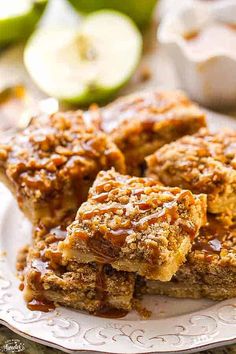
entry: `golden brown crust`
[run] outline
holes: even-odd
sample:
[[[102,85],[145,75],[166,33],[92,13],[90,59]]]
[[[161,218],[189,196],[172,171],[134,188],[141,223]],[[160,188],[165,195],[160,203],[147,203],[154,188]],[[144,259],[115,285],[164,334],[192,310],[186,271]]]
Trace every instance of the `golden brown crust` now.
[[[29,250],[24,277],[24,295],[30,309],[47,311],[53,308],[53,302],[78,309],[93,312],[106,308],[111,308],[127,310],[131,309],[135,278],[135,275],[123,272],[117,272],[108,265],[82,264],[72,262],[62,265],[62,258],[60,253],[57,248],[58,242],[64,239],[66,232],[64,226],[57,227],[48,231],[47,228],[41,225],[36,228],[34,235],[34,244]]]
[[[204,297],[208,297],[214,299],[224,299],[236,296],[236,225],[227,226],[221,219],[220,221],[215,217],[208,215],[208,224],[200,230],[199,236],[194,241],[192,250],[187,257],[187,261],[178,271],[170,282],[161,284],[160,282],[147,282],[145,291],[149,293],[181,297],[191,297],[195,298]]]
[[[104,133],[97,131],[97,129],[86,121],[81,110],[76,112],[58,113],[51,115],[44,120],[34,119],[28,128],[18,134],[6,145],[0,145],[0,168],[2,179],[6,180],[11,189],[17,196],[20,205],[29,215],[31,209],[37,214],[42,213],[42,218],[46,217],[47,212],[52,215],[54,211],[59,209],[59,212],[65,206],[66,212],[70,209],[75,209],[86,198],[88,189],[95,178],[97,173],[102,169],[107,169],[113,166],[119,171],[124,172],[125,170],[124,158],[122,154]],[[50,203],[54,203],[51,214],[47,209]],[[37,222],[40,215],[36,216],[36,221],[33,214],[33,222]],[[66,198],[68,204],[71,202],[71,206],[66,205]]]
[[[168,296],[178,298],[190,298],[194,299],[207,298],[214,300],[224,300],[236,297],[236,287],[228,286],[228,287],[221,284],[217,285],[217,283],[212,285],[197,283],[193,283],[195,284],[189,283],[185,280],[181,282],[173,282],[147,281],[146,286],[141,285],[141,290],[139,285],[139,290],[142,294],[157,295]]]
[[[150,278],[167,280],[172,276],[184,260],[192,241],[205,221],[205,196],[194,196],[191,192],[177,188],[164,187],[151,179],[125,176],[112,170],[99,172],[92,188],[90,189],[88,201],[82,204],[78,211],[76,219],[68,229],[68,237],[59,246],[63,253],[65,259],[74,259],[84,262],[96,261],[102,263],[108,263],[118,270],[137,272]]]
[[[153,90],[134,94],[121,98],[117,100],[101,110],[91,109],[93,118],[101,120],[101,128],[112,137],[113,140],[124,154],[127,162],[128,173],[132,175],[140,175],[142,166],[144,162],[144,158],[165,144],[177,139],[186,134],[192,134],[198,131],[202,127],[206,126],[205,114],[182,93],[178,91],[167,91]]]
[[[210,133],[205,129],[192,136],[186,136],[168,145],[164,146],[146,159],[148,167],[147,172],[147,176],[156,178],[165,185],[176,186],[189,189],[194,193],[206,193],[208,196],[208,211],[212,213],[229,213],[235,216],[236,204],[236,132],[231,131],[215,134]]]

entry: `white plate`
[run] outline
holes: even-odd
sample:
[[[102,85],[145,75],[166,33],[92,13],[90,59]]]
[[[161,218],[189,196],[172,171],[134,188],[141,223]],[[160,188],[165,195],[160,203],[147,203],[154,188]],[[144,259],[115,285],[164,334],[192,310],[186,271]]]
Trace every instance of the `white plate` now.
[[[142,322],[137,314],[133,312],[121,319],[108,319],[96,317],[85,313],[60,307],[51,313],[35,312],[29,311],[26,307],[19,289],[19,281],[16,276],[15,264],[17,252],[21,247],[30,242],[31,234],[31,226],[19,210],[11,194],[4,186],[0,183],[0,322],[21,335],[38,342],[69,352],[84,352],[82,351],[109,353],[168,353],[177,352],[181,353],[192,352],[236,342],[236,298],[221,302],[215,302],[208,300],[173,299],[159,296],[146,296],[143,301],[148,309],[152,310],[152,315],[150,319]],[[224,128],[236,128],[236,119],[208,112],[208,122],[211,130],[220,130]]]
[[[11,195],[5,187],[0,184],[0,322],[23,336],[35,341],[69,352],[87,351],[108,353],[151,353],[192,352],[236,342],[236,298],[221,302],[215,302],[208,300],[171,299],[166,297],[152,296],[147,296],[143,301],[147,308],[153,311],[150,319],[146,321],[140,320],[139,316],[133,312],[121,319],[108,319],[96,317],[81,312],[60,307],[51,313],[31,312],[26,307],[19,289],[19,281],[16,276],[15,264],[17,252],[21,247],[30,242],[31,226],[21,213]],[[236,127],[236,122],[230,118],[221,120],[220,116],[214,115],[210,120],[211,128]]]

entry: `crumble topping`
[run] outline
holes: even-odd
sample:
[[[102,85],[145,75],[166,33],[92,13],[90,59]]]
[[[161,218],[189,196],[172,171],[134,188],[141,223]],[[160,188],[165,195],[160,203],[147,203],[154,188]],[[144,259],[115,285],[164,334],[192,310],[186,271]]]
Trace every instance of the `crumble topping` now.
[[[103,263],[109,263],[123,257],[128,260],[139,260],[151,265],[160,265],[168,260],[171,253],[178,250],[182,240],[186,237],[193,240],[200,227],[205,221],[205,196],[194,196],[190,191],[173,188],[164,187],[154,180],[146,178],[140,178],[121,175],[113,170],[99,173],[89,193],[88,201],[82,204],[78,211],[76,219],[68,228],[68,236],[65,241],[60,247],[80,248],[79,242],[85,243],[89,250],[96,255],[96,259]]]
[[[178,140],[170,144],[164,146],[155,153],[147,158],[148,168],[147,175],[152,176],[156,176],[159,180],[165,184],[189,189],[195,193],[205,193],[209,194],[215,191],[219,193],[224,190],[226,183],[234,182],[233,178],[236,179],[236,175],[235,171],[236,165],[236,132],[231,131],[215,134],[209,132],[203,128],[200,132],[192,136],[185,136]]]
[[[115,135],[115,130],[118,129],[117,139],[121,138],[120,134],[124,136],[127,131],[127,127],[125,130],[125,125],[130,125],[133,120],[137,122],[143,130],[151,132],[152,130],[154,132],[159,130],[161,124],[169,124],[168,120],[169,119],[173,119],[173,125],[175,116],[176,114],[176,121],[182,114],[182,117],[187,119],[191,116],[201,117],[203,126],[205,125],[204,121],[205,121],[203,113],[181,92],[177,91],[162,91],[155,90],[134,94],[118,99],[109,105],[102,110],[102,127],[104,131],[109,133],[113,132]],[[120,128],[123,123],[123,132]],[[129,136],[130,140],[132,141],[132,136]]]
[[[192,134],[198,131],[202,127],[206,126],[205,114],[182,93],[177,91],[165,91],[154,90],[150,91],[146,91],[122,97],[105,107],[100,109],[93,105],[88,113],[90,117],[97,125],[100,121],[100,126],[103,131],[111,136],[112,139],[125,155],[127,170],[130,175],[143,175],[145,165],[144,158],[152,153],[165,144],[177,139],[186,134]]]

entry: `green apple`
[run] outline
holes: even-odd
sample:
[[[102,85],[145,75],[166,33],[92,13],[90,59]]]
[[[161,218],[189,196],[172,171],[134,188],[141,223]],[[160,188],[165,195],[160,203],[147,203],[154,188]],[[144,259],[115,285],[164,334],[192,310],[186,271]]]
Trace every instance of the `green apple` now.
[[[24,59],[25,65],[32,78],[41,89],[49,95],[63,101],[78,104],[88,104],[92,102],[100,102],[108,99],[128,81],[138,65],[142,50],[142,37],[139,31],[133,22],[127,16],[115,11],[109,10],[102,10],[89,15],[79,28],[65,28],[61,27],[56,29],[45,28],[39,29],[35,32],[29,40],[25,48],[24,55]]]
[[[20,39],[26,38],[32,33],[46,6],[48,0],[0,0],[0,46],[7,44]]]
[[[151,18],[153,10],[158,0],[68,0],[74,7],[78,11],[84,13],[88,13],[102,9],[107,9],[107,8],[116,10],[124,13],[131,17],[136,23],[139,27],[143,27],[147,25]]]

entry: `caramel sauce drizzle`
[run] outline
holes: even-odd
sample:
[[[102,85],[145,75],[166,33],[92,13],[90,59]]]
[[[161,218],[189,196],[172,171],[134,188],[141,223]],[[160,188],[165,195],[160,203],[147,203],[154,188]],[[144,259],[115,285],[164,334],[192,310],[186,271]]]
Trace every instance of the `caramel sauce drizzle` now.
[[[34,271],[35,282],[37,285],[38,290],[43,290],[41,283],[41,277],[49,270],[54,268],[58,269],[58,265],[60,265],[61,255],[55,248],[55,250],[47,248],[40,250],[39,255],[40,258],[32,260],[32,267]],[[40,297],[36,297],[31,300],[27,304],[28,309],[32,311],[37,311],[48,312],[54,310],[55,306],[53,302],[49,301],[42,296]],[[65,239],[66,235],[66,231],[65,226],[60,226],[46,231],[47,236],[45,236],[45,241],[47,245],[57,244],[60,241]],[[20,284],[20,290],[23,290],[24,286],[23,284]],[[61,265],[60,268],[64,268]]]
[[[213,238],[209,240],[197,239],[194,244],[192,248],[193,251],[197,250],[201,251],[205,253],[214,253],[219,254],[222,248],[221,240],[219,238],[215,237],[215,239],[213,236]]]
[[[40,275],[40,276],[46,273],[46,271],[50,268],[49,266],[49,262],[41,260],[42,259],[36,259],[32,261],[32,267],[37,270],[37,271]]]
[[[108,318],[115,319],[125,317],[128,313],[128,311],[123,309],[112,308],[108,306],[103,306],[102,308],[95,312],[97,313],[93,314],[98,317],[104,318]]]
[[[197,230],[197,226],[190,223],[189,224],[180,222],[180,225],[183,231],[184,231],[190,235],[191,240],[193,240],[196,234]]]
[[[32,311],[36,311],[49,312],[55,310],[55,306],[54,303],[43,298],[39,298],[37,299],[33,299],[27,304],[27,308]]]
[[[96,193],[108,192],[110,190],[120,186],[120,183],[116,181],[105,181],[105,182],[100,184],[95,187]]]
[[[97,142],[93,140],[95,139],[91,139],[85,142],[81,142],[81,146],[84,151],[87,152],[88,155],[95,156],[99,154],[97,152],[96,149],[95,143]]]
[[[118,249],[114,244],[113,248],[112,245],[109,241],[109,239],[106,239],[102,237],[99,233],[92,238],[88,238],[87,245],[88,247],[91,251],[95,255],[97,263],[111,263],[117,258],[119,254]]]
[[[22,281],[19,285],[19,290],[22,291],[24,290],[24,283]]]
[[[92,197],[92,200],[99,202],[105,202],[107,200],[109,193],[110,192],[105,192],[103,193],[99,194],[101,195],[96,195]]]
[[[120,309],[115,309],[108,306],[107,301],[107,295],[105,277],[105,271],[106,265],[100,265],[97,265],[96,288],[96,293],[100,301],[100,308],[93,314],[98,317],[109,318],[119,318],[123,317],[127,315],[128,311],[127,311]]]
[[[106,233],[106,238],[115,246],[122,247],[125,241],[126,237],[132,233],[133,232],[133,228],[120,228],[116,230],[110,230],[110,231]]]
[[[54,240],[56,240],[51,242],[56,242],[62,240],[64,240],[66,237],[66,229],[63,227],[56,227],[50,230],[50,235],[51,233],[53,237],[54,235]]]
[[[163,222],[168,220],[168,217],[170,217],[170,224],[173,224],[177,220],[179,215],[177,205],[172,203],[166,203],[166,206],[160,211],[147,216],[145,216],[138,221],[130,221],[130,227],[124,227],[113,230],[107,231],[105,237],[115,246],[122,247],[124,243],[127,236],[136,231],[141,231],[147,229],[148,226],[156,223],[159,221]],[[111,212],[116,213],[118,209],[113,207],[109,208],[110,207],[106,207],[101,209],[84,213],[83,215],[83,219],[90,219],[96,215],[101,215],[105,213]],[[126,209],[123,206],[122,209]],[[120,210],[120,205],[119,208]]]
[[[168,205],[167,203],[164,208],[160,211],[144,217],[142,218],[137,222],[133,222],[134,228],[136,230],[144,227],[142,226],[146,224],[148,225],[152,225],[158,222],[159,221],[167,221],[168,216],[170,216],[170,223],[172,224],[177,220],[179,215],[178,213],[178,209],[176,204],[171,203]]]
[[[102,304],[105,300],[106,296],[105,287],[104,270],[104,265],[100,264],[96,265],[97,269],[96,280],[96,293],[98,297]]]
[[[105,232],[105,234],[99,236],[96,242],[91,241],[94,238],[88,238],[88,245],[90,248],[99,258],[104,256],[103,263],[108,260],[114,259],[113,255],[109,255],[106,249],[107,245],[105,245],[102,239],[109,241],[114,246],[119,248],[123,246],[127,237],[134,232],[146,230],[149,226],[159,222],[167,222],[173,225],[179,217],[178,206],[178,202],[181,202],[186,196],[192,205],[195,201],[194,198],[189,191],[181,191],[177,188],[174,189],[174,197],[172,193],[167,193],[168,201],[164,202],[160,201],[156,198],[151,199],[144,202],[141,199],[142,194],[145,192],[145,188],[137,188],[132,190],[133,195],[137,196],[138,200],[137,203],[129,203],[124,205],[120,203],[114,204],[100,205],[93,210],[86,211],[80,215],[83,220],[89,220],[96,216],[100,216],[107,213],[111,213],[119,215],[125,215],[130,208],[128,207],[138,206],[140,215],[152,209],[155,211],[155,207],[162,206],[162,209],[149,215],[144,216],[137,220],[130,220],[128,224]],[[103,191],[110,188],[110,183],[103,183],[95,188],[102,193],[92,197],[92,199],[101,202],[107,198],[109,192],[105,192]],[[188,224],[183,221],[181,227],[193,238],[196,232],[196,226],[194,225]]]
[[[150,204],[146,202],[142,202],[134,204],[138,206],[140,210],[145,212],[151,209],[152,208]]]
[[[209,218],[209,224],[201,229],[200,234],[195,240],[192,249],[194,251],[199,251],[203,252],[207,256],[214,255],[219,255],[222,249],[227,249],[225,242],[230,239],[231,235],[233,236],[232,228],[236,228],[234,224],[231,229],[231,227],[227,227],[215,218]]]

